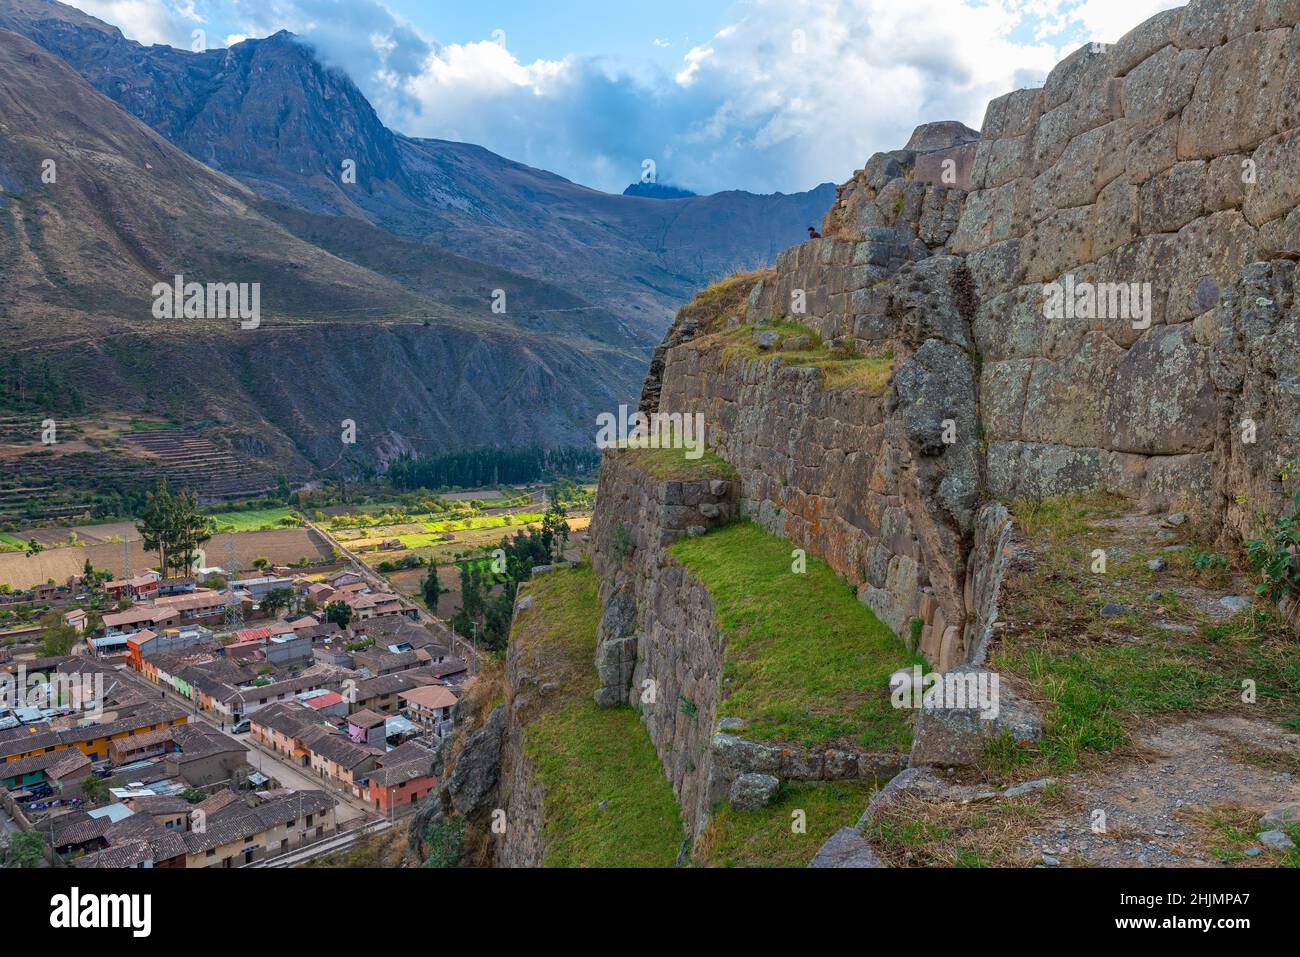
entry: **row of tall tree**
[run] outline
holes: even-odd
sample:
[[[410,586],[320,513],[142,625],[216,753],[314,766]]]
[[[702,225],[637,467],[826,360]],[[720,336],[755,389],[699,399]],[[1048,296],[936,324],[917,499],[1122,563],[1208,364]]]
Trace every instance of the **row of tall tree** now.
[[[532,482],[549,475],[575,475],[587,472],[599,465],[599,452],[594,448],[571,448],[547,449],[540,446],[521,448],[482,447],[459,450],[428,456],[402,456],[390,463],[386,475],[393,486],[402,489],[468,488]]]
[[[156,552],[159,557],[159,567],[164,576],[174,572],[190,576],[199,557],[196,549],[211,538],[215,530],[213,521],[201,511],[195,493],[189,489],[174,493],[169,489],[166,479],[161,478],[154,491],[147,494],[136,527],[142,538],[145,550]]]

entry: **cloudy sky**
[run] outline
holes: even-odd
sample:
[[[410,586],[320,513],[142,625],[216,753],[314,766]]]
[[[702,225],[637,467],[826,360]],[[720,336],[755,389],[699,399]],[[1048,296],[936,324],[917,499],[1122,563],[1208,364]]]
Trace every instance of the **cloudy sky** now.
[[[1059,59],[1084,42],[1114,40],[1155,12],[1181,4],[1164,0],[750,0],[432,0],[71,0],[142,43],[219,47],[287,29],[311,41],[321,59],[348,72],[390,127],[409,135],[466,141],[600,189],[618,192],[640,175],[643,159],[654,159],[659,181],[706,193],[726,189],[793,192],[845,179],[874,152],[902,146],[915,124],[954,118],[978,128],[988,99],[1019,87],[1037,85]]]

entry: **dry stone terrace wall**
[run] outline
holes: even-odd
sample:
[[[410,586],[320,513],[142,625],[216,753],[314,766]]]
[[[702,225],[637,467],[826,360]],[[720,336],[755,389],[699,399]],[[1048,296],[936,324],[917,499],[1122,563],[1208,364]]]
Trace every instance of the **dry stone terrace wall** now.
[[[744,721],[717,718],[724,687],[725,638],[717,630],[714,602],[707,588],[666,551],[678,538],[704,526],[722,524],[737,512],[737,489],[729,479],[666,480],[649,474],[624,452],[607,452],[602,467],[596,509],[591,528],[593,566],[599,578],[603,615],[598,632],[597,665],[603,681],[595,700],[608,707],[629,703],[639,710],[676,796],[691,840],[698,838],[713,807],[727,797],[733,781],[751,772],[798,780],[876,779],[892,777],[905,763],[905,754],[848,748],[807,747],[789,742],[755,742],[744,738]]]
[[[736,515],[736,490],[732,481],[721,477],[680,481],[657,478],[639,465],[635,453],[607,451],[602,465],[591,531],[592,565],[599,578],[603,614],[598,633],[597,666],[602,686],[595,695],[598,703],[609,706],[631,704],[640,711],[692,835],[698,835],[712,805],[726,795],[726,783],[714,761],[710,740],[716,723],[723,648],[714,620],[714,606],[707,590],[668,555],[667,547],[691,530],[724,524]],[[693,708],[680,707],[681,701],[692,702]]]
[[[765,527],[820,556],[857,589],[861,599],[897,633],[908,636],[910,619],[922,618],[921,650],[938,666],[966,661],[966,563],[979,491],[978,408],[971,325],[974,308],[970,277],[959,259],[945,254],[941,235],[923,239],[926,210],[945,208],[961,190],[917,180],[918,154],[910,150],[876,157],[841,193],[825,227],[844,237],[861,227],[890,240],[829,238],[810,241],[780,257],[774,277],[755,286],[744,317],[752,324],[790,314],[781,308],[799,290],[807,295],[808,314],[790,316],[856,353],[893,350],[893,386],[879,398],[852,387],[827,388],[819,370],[783,364],[782,358],[747,360],[728,354],[708,335],[678,341],[665,352],[657,384],[661,410],[703,413],[710,444],[737,469],[745,512]],[[912,144],[957,143],[931,153],[952,160],[955,176],[967,176],[975,145],[959,124],[935,124],[918,129]],[[858,282],[871,284],[856,293],[825,292]],[[880,264],[852,265],[853,258],[870,259],[880,252]],[[952,441],[944,441],[945,423],[952,423]]]
[[[1054,68],[1041,89],[1015,91],[989,104],[964,209],[947,248],[967,258],[980,302],[973,330],[982,358],[981,409],[988,440],[988,486],[994,497],[1033,496],[1102,488],[1144,500],[1153,507],[1181,507],[1211,524],[1243,530],[1240,518],[1225,516],[1236,475],[1254,473],[1255,508],[1281,507],[1281,487],[1260,477],[1295,455],[1296,358],[1270,346],[1271,366],[1247,361],[1250,299],[1228,294],[1240,283],[1270,285],[1252,262],[1300,256],[1300,39],[1298,2],[1214,0],[1158,14],[1113,44],[1084,47]],[[1137,330],[1130,315],[1113,318],[1044,318],[1044,285],[1071,274],[1077,283],[1150,283],[1152,327]],[[1254,449],[1234,441],[1239,407],[1258,413],[1259,439]],[[1294,316],[1271,307],[1271,326],[1294,326]]]

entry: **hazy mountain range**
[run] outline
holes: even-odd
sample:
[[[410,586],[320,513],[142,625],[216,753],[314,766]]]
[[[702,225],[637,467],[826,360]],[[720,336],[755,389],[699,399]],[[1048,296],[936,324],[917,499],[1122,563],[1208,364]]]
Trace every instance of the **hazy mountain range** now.
[[[38,0],[0,0],[0,269],[0,324],[15,350],[38,352],[87,383],[92,408],[172,412],[235,431],[236,445],[299,474],[339,460],[338,421],[358,422],[357,456],[382,460],[397,451],[489,442],[564,444],[590,441],[595,415],[636,395],[648,355],[680,304],[702,285],[736,269],[763,265],[819,221],[835,195],[830,183],[804,194],[762,196],[741,192],[667,199],[675,191],[633,188],[624,197],[601,193],[466,144],[406,137],[386,128],[351,80],[317,61],[310,48],[287,33],[200,53],[130,42],[115,28],[66,5]],[[177,273],[198,281],[260,283],[263,321],[252,331],[221,321],[153,319],[149,290]],[[42,162],[53,159],[58,179],[45,181]],[[504,291],[504,313],[491,309],[497,289]]]

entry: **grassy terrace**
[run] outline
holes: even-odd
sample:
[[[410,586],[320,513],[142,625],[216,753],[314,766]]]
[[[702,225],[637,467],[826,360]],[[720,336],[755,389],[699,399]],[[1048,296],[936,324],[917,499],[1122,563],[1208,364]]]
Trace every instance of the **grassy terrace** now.
[[[770,805],[755,811],[734,812],[725,802],[714,810],[697,846],[695,864],[711,867],[805,867],[827,839],[841,827],[855,825],[877,787],[874,783],[856,782],[786,782]],[[806,827],[802,834],[792,829],[792,814],[802,810]]]
[[[657,479],[669,481],[686,481],[716,478],[734,480],[737,473],[731,464],[706,448],[700,457],[692,459],[686,457],[687,448],[644,448],[620,446],[620,452],[628,461],[647,474]]]
[[[1001,671],[1021,676],[1047,705],[1046,735],[1036,751],[989,755],[994,766],[1030,762],[1066,769],[1103,753],[1128,749],[1141,722],[1160,715],[1226,712],[1242,707],[1252,716],[1267,717],[1300,731],[1296,712],[1300,699],[1300,664],[1292,637],[1261,607],[1218,622],[1205,613],[1206,604],[1225,594],[1249,594],[1249,586],[1232,567],[1205,569],[1196,557],[1205,551],[1185,532],[1188,550],[1169,552],[1150,530],[1151,516],[1127,517],[1123,501],[1097,495],[1011,503],[1015,519],[1034,552],[1033,572],[1008,577],[1002,608],[1011,625],[1002,637],[990,664]],[[1258,704],[1241,706],[1241,682],[1244,676],[1257,682]],[[1106,574],[1091,571],[1094,549],[1107,551]],[[1164,557],[1169,567],[1162,571],[1148,570],[1147,561]],[[1102,616],[1104,605],[1120,605],[1124,613]]]
[[[903,750],[910,746],[912,713],[892,708],[888,692],[888,676],[899,667],[921,661],[857,599],[852,589],[821,560],[809,558],[805,573],[792,573],[791,544],[748,522],[739,522],[697,538],[681,539],[671,551],[707,587],[715,603],[718,624],[727,641],[725,676],[729,680],[720,715],[746,719],[746,736],[758,740],[802,742],[808,745],[850,744],[868,748]]]
[[[631,708],[599,708],[592,701],[597,682],[594,667],[596,627],[600,617],[596,578],[589,566],[575,569],[558,570],[537,579],[530,587],[535,607],[517,617],[511,641],[519,646],[514,652],[559,685],[559,690],[545,697],[542,713],[525,716],[525,751],[544,790],[545,865],[556,867],[672,867],[684,836],[676,801],[645,728]]]
[[[784,319],[777,319],[758,326],[743,325],[724,333],[726,355],[749,359],[779,354],[788,366],[817,368],[822,372],[824,388],[848,386],[876,396],[884,395],[893,369],[893,352],[887,350],[873,355],[860,355],[833,349],[810,327]],[[769,329],[779,334],[782,338],[773,349],[761,350],[753,337],[756,328]],[[808,345],[797,349],[788,347],[790,340],[801,336],[808,336]]]

